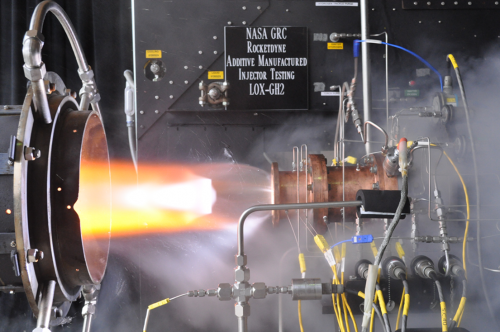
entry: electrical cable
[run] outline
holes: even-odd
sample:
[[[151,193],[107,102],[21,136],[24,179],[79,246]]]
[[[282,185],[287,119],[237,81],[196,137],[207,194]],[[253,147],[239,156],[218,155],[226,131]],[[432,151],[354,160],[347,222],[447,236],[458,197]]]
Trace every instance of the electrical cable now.
[[[438,279],[437,274],[433,271],[429,273],[429,277],[433,280],[436,286],[438,293],[440,304],[441,309],[440,314],[441,320],[442,332],[447,332],[447,321],[446,304],[444,298],[441,284]]]
[[[401,332],[406,332],[408,316],[410,304],[409,286],[406,280],[406,274],[404,278],[401,279],[404,286],[404,304],[403,308]]]
[[[480,193],[479,186],[478,171],[474,141],[470,121],[470,115],[464,87],[459,68],[457,62],[451,53],[446,57],[453,65],[456,76],[459,86],[464,106],[466,118],[466,122],[471,145],[471,152],[473,161],[475,185],[476,185],[476,207],[477,205],[476,213],[477,221],[476,225],[478,261],[480,278],[485,299],[491,316],[496,326],[499,326],[489,298],[485,282],[484,275],[482,258],[481,237],[481,226],[479,221],[480,217]]]
[[[463,268],[464,270],[465,278],[467,278],[466,255],[466,249],[468,233],[469,228],[470,210],[470,203],[467,188],[463,179],[458,169],[453,161],[446,152],[442,148],[442,151],[446,158],[447,158],[457,174],[462,184],[466,202],[466,212],[467,210],[466,225],[463,239],[462,254]],[[431,144],[431,146],[436,146],[435,144]]]
[[[382,315],[386,330],[389,332],[391,331],[390,323],[388,317],[388,313],[386,307],[385,301],[379,284],[377,282],[376,287],[376,292],[379,299],[380,307]]]
[[[403,294],[402,294],[399,308],[397,316],[397,318],[395,330],[398,330],[399,326],[400,319],[403,306],[404,302],[405,294],[405,288],[403,288]]]
[[[443,82],[442,75],[428,62],[420,56],[417,54],[407,49],[397,45],[383,42],[378,40],[371,39],[361,40],[356,39],[355,41],[354,39],[354,45],[353,50],[355,59],[357,59],[359,55],[359,47],[362,42],[374,44],[381,44],[386,45],[400,49],[412,55],[418,59],[422,62],[438,75],[440,81],[441,91],[443,90]]]
[[[378,306],[375,302],[372,302],[372,311],[373,309],[376,313],[384,330],[385,332],[386,330],[386,326],[383,320],[382,315]],[[349,289],[345,289],[345,292],[349,293],[354,294],[364,299],[365,297],[364,293],[360,291],[358,292]],[[386,331],[389,332],[391,331]]]
[[[304,331],[302,320],[301,307],[301,302],[302,301],[298,300],[298,315],[300,330],[301,332],[305,332]]]
[[[175,299],[189,295],[189,292],[171,298],[167,298],[163,300],[159,301],[148,306],[146,313],[145,321],[144,325],[143,332],[146,332],[148,323],[149,321],[150,311],[154,309],[169,303],[170,302]]]
[[[462,296],[459,306],[453,319],[448,328],[450,332],[456,327],[463,313],[466,301],[466,286],[467,282],[466,279],[463,279],[462,282],[463,285]]]

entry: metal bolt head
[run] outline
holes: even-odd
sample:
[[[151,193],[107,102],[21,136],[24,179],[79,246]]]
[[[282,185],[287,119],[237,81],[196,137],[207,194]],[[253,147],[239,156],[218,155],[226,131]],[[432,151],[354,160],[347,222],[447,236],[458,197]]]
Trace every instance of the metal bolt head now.
[[[227,301],[232,299],[232,286],[228,283],[222,283],[218,285],[217,294],[218,297],[220,301]]]
[[[41,155],[41,151],[33,147],[25,147],[24,156],[26,161],[33,161],[40,157]]]
[[[247,303],[239,303],[235,304],[235,315],[238,317],[246,317],[250,316],[250,305]]]
[[[244,7],[243,5],[242,10],[246,10],[247,9],[245,5]]]
[[[236,255],[235,258],[236,264],[239,266],[243,266],[247,264],[247,256],[245,255]]]
[[[414,5],[418,5],[418,2],[416,1],[415,0]]]
[[[172,95],[170,95],[169,98],[172,99],[175,97]]]
[[[201,65],[200,64],[199,69],[203,69],[203,66]]]
[[[187,85],[189,82],[190,81],[186,80],[183,82]]]
[[[289,9],[286,9],[286,12],[289,12]]]
[[[216,51],[213,52],[215,55],[219,53]]]
[[[213,39],[216,40],[217,40],[218,37],[217,36],[213,36]],[[228,22],[229,26],[231,22]]]
[[[261,6],[257,6],[257,10],[261,10]]]
[[[187,71],[188,67],[189,66],[184,66],[184,70],[185,68]]]
[[[229,104],[229,102],[223,101],[222,104],[224,106],[228,106]]]
[[[42,259],[43,259],[44,256],[42,251],[40,251],[37,249],[28,249],[27,252],[27,259],[29,263],[32,263],[37,262]]]
[[[246,21],[242,21],[242,24],[245,25],[248,23]]]
[[[235,270],[235,281],[239,282],[248,281],[249,281],[250,277],[250,271],[247,267],[243,266],[238,266]]]
[[[426,5],[429,5],[430,7],[431,3],[430,1],[426,3],[428,4]]]
[[[144,114],[144,111],[142,110],[141,109],[139,113],[141,114]]]
[[[232,25],[232,22],[230,21],[227,22],[228,25]],[[214,39],[216,39],[215,37]]]
[[[14,248],[15,246],[16,248],[16,242],[15,241],[11,241],[10,246]]]
[[[445,5],[445,2],[441,2],[441,5]]]
[[[265,284],[266,283],[260,282],[255,282],[257,283],[253,283],[252,286],[253,298],[258,299],[262,299],[266,297],[267,295],[267,288]]]
[[[171,79],[169,82],[169,84],[173,84],[174,83]]]
[[[472,1],[471,3],[469,0],[468,5],[472,5]]]
[[[157,95],[156,94],[155,99],[159,99],[159,96]]]
[[[202,53],[203,55],[203,51],[200,50],[200,51],[197,52],[201,55]]]
[[[4,110],[8,110],[9,108],[9,106],[8,105],[4,105],[3,108]]]
[[[155,110],[155,113],[158,114],[160,112],[157,110]]]

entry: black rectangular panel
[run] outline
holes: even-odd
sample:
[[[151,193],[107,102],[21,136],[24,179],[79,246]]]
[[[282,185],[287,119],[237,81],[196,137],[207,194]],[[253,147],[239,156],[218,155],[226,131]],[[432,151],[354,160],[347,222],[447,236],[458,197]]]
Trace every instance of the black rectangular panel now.
[[[307,28],[303,27],[225,27],[225,69],[226,79],[230,85],[229,95],[230,105],[228,109],[235,110],[263,109],[278,110],[302,110],[308,108],[308,61]]]

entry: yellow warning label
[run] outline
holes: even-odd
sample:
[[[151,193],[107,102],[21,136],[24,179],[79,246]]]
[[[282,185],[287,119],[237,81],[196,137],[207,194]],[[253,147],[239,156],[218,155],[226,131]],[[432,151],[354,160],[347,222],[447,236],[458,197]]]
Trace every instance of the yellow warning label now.
[[[209,71],[208,74],[208,79],[224,79],[224,72],[222,71]]]
[[[338,42],[336,43],[329,42],[328,44],[327,42],[327,49],[332,50],[343,50],[343,43]]]
[[[146,58],[162,58],[162,55],[161,50],[146,50]]]
[[[448,103],[456,103],[456,99],[454,98],[447,98],[446,101]]]

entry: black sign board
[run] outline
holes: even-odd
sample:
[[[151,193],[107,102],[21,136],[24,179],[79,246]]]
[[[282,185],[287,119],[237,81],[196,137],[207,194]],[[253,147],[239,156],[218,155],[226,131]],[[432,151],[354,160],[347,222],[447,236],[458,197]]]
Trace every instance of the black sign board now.
[[[307,28],[303,27],[225,27],[225,77],[230,85],[228,93],[230,100],[229,110],[252,110],[257,109],[280,110],[303,110],[308,109],[308,51]]]

